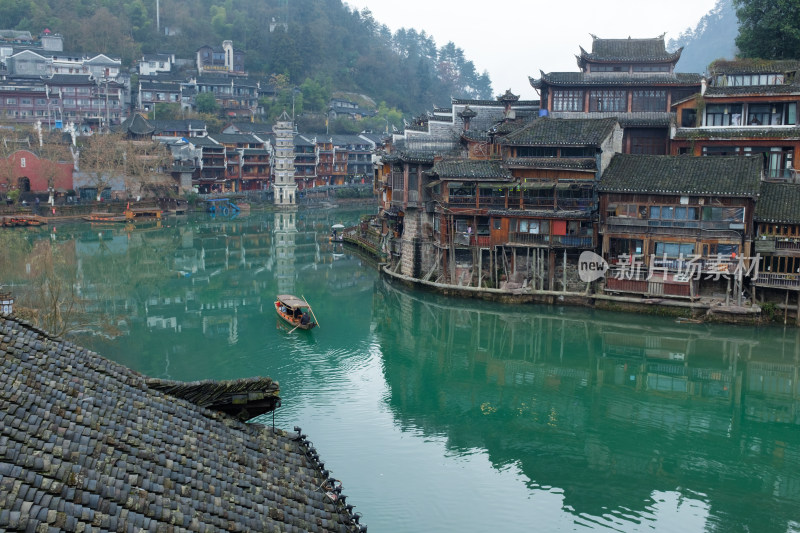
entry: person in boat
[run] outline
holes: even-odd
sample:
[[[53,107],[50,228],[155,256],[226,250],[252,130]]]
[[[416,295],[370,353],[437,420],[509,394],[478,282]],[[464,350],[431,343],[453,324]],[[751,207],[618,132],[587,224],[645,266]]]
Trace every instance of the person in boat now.
[[[303,312],[303,313],[300,320],[300,324],[302,325],[306,325],[309,323],[310,319],[310,318],[307,312]]]

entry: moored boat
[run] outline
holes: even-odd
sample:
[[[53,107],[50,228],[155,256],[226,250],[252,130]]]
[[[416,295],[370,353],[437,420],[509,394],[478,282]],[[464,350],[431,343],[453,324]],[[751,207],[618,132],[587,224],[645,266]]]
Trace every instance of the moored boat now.
[[[310,306],[305,300],[292,295],[283,294],[276,297],[275,305],[276,313],[285,321],[296,328],[309,330],[317,326],[316,317],[312,319],[313,311]]]

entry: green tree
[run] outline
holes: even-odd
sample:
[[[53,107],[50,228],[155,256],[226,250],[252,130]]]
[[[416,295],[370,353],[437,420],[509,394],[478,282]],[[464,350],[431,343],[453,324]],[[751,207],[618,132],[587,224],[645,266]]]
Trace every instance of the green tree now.
[[[800,58],[800,0],[733,0],[739,22],[739,34],[736,39],[736,44],[742,57],[769,59],[785,59]]]
[[[156,103],[153,118],[159,120],[179,120],[183,118],[183,116],[180,103]]]
[[[213,93],[202,93],[196,96],[195,101],[197,111],[202,114],[215,114],[219,110],[219,106]]]

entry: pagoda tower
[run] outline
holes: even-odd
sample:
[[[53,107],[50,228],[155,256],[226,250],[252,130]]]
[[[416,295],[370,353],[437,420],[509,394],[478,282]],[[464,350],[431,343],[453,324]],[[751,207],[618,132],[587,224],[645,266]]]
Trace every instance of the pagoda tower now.
[[[274,205],[279,206],[295,206],[297,186],[295,180],[294,153],[294,123],[285,110],[279,117],[273,128],[276,144],[274,154]]]

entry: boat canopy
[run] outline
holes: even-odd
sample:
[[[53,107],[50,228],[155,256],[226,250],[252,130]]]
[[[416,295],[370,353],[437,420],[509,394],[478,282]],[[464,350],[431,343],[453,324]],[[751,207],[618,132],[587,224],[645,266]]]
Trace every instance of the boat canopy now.
[[[297,297],[293,295],[278,295],[277,298],[280,302],[287,306],[292,308],[305,307],[310,307],[306,301]]]

